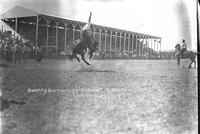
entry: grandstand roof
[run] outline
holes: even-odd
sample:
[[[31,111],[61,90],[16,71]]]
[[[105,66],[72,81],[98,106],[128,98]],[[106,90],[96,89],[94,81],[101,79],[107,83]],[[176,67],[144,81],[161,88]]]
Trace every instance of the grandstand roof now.
[[[17,6],[9,10],[3,14],[2,13],[1,18],[10,18],[25,17],[30,17],[39,15],[39,13],[33,11],[19,6]]]
[[[62,17],[58,16],[50,15],[46,13],[41,13],[37,11],[33,11],[29,9],[19,6],[17,6],[9,10],[1,15],[0,14],[0,18],[6,19],[9,18],[13,18],[28,17],[32,17],[40,15],[52,17],[52,18],[63,19],[72,20],[70,21],[85,23],[85,22],[78,21],[74,19],[70,18]],[[120,29],[116,28],[114,28],[106,26],[96,25],[95,23],[95,25],[100,27],[104,27],[104,29],[112,29],[118,31],[120,31],[130,33],[135,33],[147,36],[158,38],[161,38],[159,37],[150,35],[142,33],[134,32]]]

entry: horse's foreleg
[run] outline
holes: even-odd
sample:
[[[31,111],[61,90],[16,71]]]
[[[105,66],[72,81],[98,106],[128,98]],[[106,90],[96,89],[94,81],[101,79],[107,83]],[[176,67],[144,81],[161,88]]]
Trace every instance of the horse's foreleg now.
[[[196,61],[194,61],[194,68],[196,68]]]
[[[76,54],[74,54],[74,57],[78,60],[76,61],[80,62],[80,59],[78,58]]]
[[[191,68],[191,66],[193,62],[194,61],[191,61],[188,67],[189,68]]]
[[[178,58],[177,61],[178,67],[180,67],[180,58]]]
[[[81,54],[82,59],[87,65],[91,65],[85,60],[84,54]]]
[[[193,63],[194,61],[194,68],[196,68],[196,61],[194,59]]]
[[[91,59],[93,55],[93,52],[91,50],[89,53],[89,59]]]

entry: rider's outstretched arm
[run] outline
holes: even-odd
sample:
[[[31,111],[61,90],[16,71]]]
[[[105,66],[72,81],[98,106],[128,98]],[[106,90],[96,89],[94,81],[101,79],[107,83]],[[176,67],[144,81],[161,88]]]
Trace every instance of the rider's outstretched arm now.
[[[88,24],[91,24],[91,20],[92,12],[90,12],[90,15],[88,20]]]

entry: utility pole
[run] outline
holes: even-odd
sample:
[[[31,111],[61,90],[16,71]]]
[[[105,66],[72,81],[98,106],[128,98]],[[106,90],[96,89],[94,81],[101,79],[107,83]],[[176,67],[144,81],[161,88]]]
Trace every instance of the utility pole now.
[[[196,13],[197,25],[197,50],[200,51],[199,48],[200,50],[200,42],[199,29],[199,19],[198,6],[199,2],[198,4],[198,0],[196,0],[196,11],[197,9]]]

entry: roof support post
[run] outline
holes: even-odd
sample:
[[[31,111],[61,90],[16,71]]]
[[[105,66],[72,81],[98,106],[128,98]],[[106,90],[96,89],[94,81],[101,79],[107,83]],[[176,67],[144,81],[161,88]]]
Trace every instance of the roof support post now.
[[[64,48],[66,52],[67,48],[66,50],[67,46],[67,42],[66,38],[67,34],[67,31],[68,27],[67,29],[68,22],[67,21],[63,21],[64,27]]]
[[[105,33],[105,53],[107,50],[107,46],[106,42],[107,30]]]
[[[15,21],[15,31],[17,34],[18,30],[18,18],[16,16]]]
[[[38,28],[39,16],[37,14],[36,19],[36,47],[38,47]]]
[[[78,23],[75,23],[71,22],[73,28],[72,29],[73,33],[73,37],[72,41],[74,42],[75,38],[75,31],[76,29],[75,28],[77,24]]]
[[[47,38],[46,41],[46,46],[48,46],[49,40],[49,20],[47,18],[47,28],[46,26],[47,30],[46,28],[47,32],[46,37]]]
[[[133,57],[134,52],[133,48],[134,44],[134,35],[132,33],[132,43],[131,43],[132,55]]]
[[[141,55],[143,58],[143,49],[144,37],[142,35],[141,39],[142,37],[141,48]]]
[[[158,37],[157,40],[157,52],[159,52],[159,46]]]
[[[153,38],[151,36],[151,57],[153,53]]]
[[[116,49],[117,41],[117,32],[115,32],[115,47],[114,51],[116,52],[117,48]]]
[[[124,35],[124,43],[123,50],[124,48],[124,53],[126,53],[126,35]]]
[[[140,36],[139,35],[137,36],[138,40],[137,38],[138,48],[138,56],[140,56]]]
[[[121,40],[122,36],[121,35],[122,35],[120,31],[120,48],[119,47],[120,53],[122,51],[121,46]]]
[[[64,28],[64,47],[66,52],[67,42],[66,44],[67,41],[66,40],[67,30],[66,32],[67,28],[67,25],[65,25]]]
[[[103,30],[100,30],[100,32],[99,37],[100,35],[99,42],[99,52],[101,52],[101,31]]]
[[[159,42],[160,44],[160,52],[161,50],[161,37]]]
[[[159,38],[160,51],[159,50],[160,56],[161,59],[161,38]]]
[[[146,53],[146,36],[144,36],[143,47],[144,51],[143,49],[143,54],[145,57]]]
[[[112,50],[112,30],[110,33],[110,54]]]
[[[73,36],[72,40],[74,43],[75,36],[74,38],[75,34],[75,29],[73,27],[72,32],[73,30]]]
[[[136,56],[138,56],[138,52],[137,39],[137,35],[135,35],[135,39],[136,49]]]
[[[142,54],[142,41],[141,43],[142,36],[140,36],[139,41],[139,49],[140,47],[139,51],[139,55],[141,58]]]
[[[56,25],[56,47],[58,50],[58,25]]]
[[[130,45],[130,34],[128,34],[129,38],[128,36],[128,55],[130,52],[130,47],[129,49]]]
[[[58,50],[58,27],[61,22],[62,21],[57,20],[55,21],[56,23],[56,50]]]
[[[147,54],[149,54],[149,37],[147,37]]]
[[[148,41],[147,43],[148,37],[146,35],[145,40],[145,55],[147,55],[147,49]]]
[[[156,51],[156,46],[155,48],[156,45],[156,43],[155,45],[156,41],[154,37],[154,51]]]
[[[142,40],[141,47],[142,47],[141,52],[142,56],[145,54],[143,53],[144,51],[143,52],[144,44],[143,46],[144,42],[144,36],[142,36]]]
[[[155,41],[156,41],[154,37],[153,39],[153,43],[154,41],[153,46],[153,56],[155,52]]]

